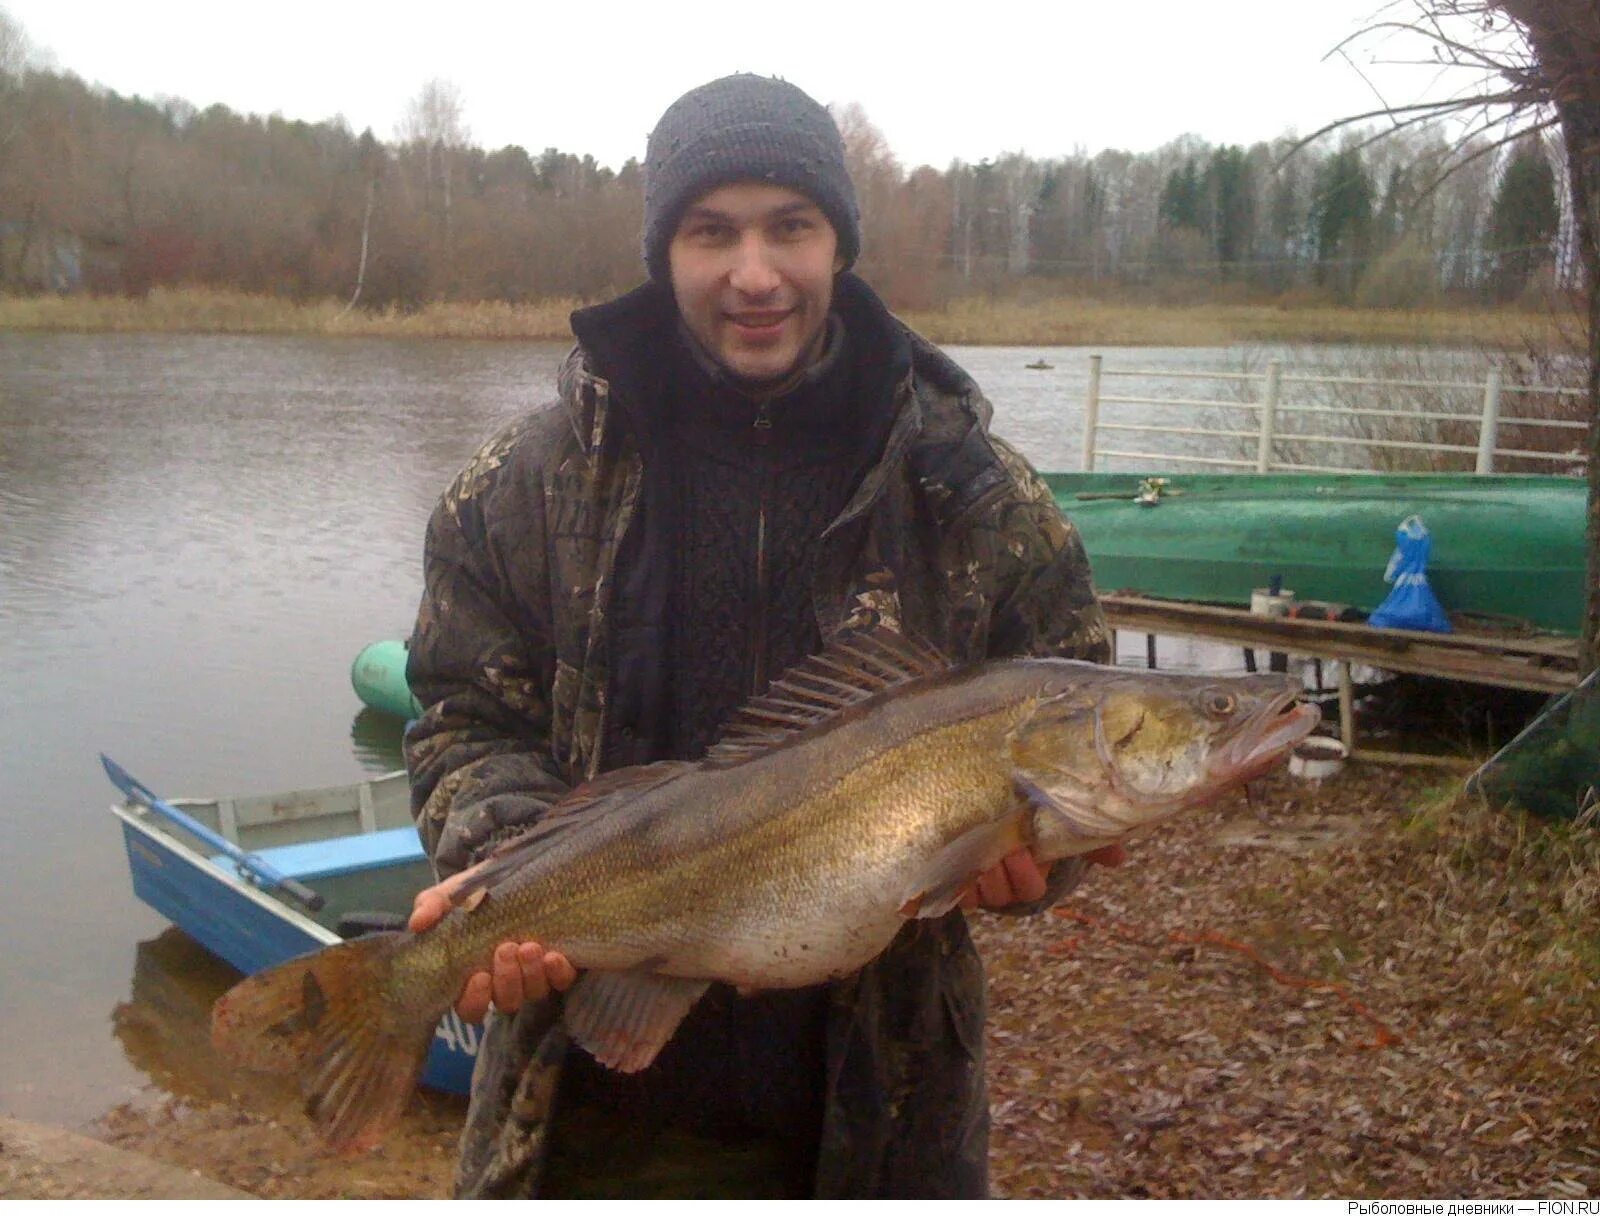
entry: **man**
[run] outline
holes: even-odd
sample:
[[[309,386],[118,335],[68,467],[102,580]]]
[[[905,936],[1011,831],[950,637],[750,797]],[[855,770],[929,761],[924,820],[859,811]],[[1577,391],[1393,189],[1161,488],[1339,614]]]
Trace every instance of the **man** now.
[[[838,630],[872,622],[922,638],[958,661],[1035,652],[1105,660],[1108,639],[1080,542],[1026,462],[987,432],[988,403],[962,370],[896,320],[849,269],[860,248],[860,221],[838,131],[826,111],[792,84],[740,74],[694,89],[667,110],[647,142],[644,247],[649,283],[616,301],[573,314],[577,346],[559,373],[559,399],[488,442],[445,495],[429,526],[425,591],[412,644],[408,678],[427,710],[406,742],[419,828],[442,878],[458,872],[533,823],[571,786],[619,766],[702,755],[729,713]],[[478,1067],[456,1186],[461,1196],[591,1193],[982,1196],[987,1188],[983,974],[961,913],[909,923],[887,952],[857,975],[816,989],[743,995],[714,984],[649,1070],[625,1077],[568,1048],[551,993],[574,981],[571,963],[537,943],[505,943],[457,1006],[470,1018],[495,1006]],[[1032,912],[1074,885],[1082,862],[1045,874],[1021,851],[978,880],[966,905]],[[418,897],[413,928],[432,925],[448,907],[449,880]]]

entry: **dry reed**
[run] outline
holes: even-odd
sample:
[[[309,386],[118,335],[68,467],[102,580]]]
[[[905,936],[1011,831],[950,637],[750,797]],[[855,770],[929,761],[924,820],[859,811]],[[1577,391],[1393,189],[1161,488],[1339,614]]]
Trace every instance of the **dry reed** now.
[[[558,299],[526,304],[440,302],[412,312],[347,310],[342,302],[328,300],[300,303],[280,298],[198,288],[175,289],[158,288],[143,299],[103,296],[0,297],[0,331],[163,332],[488,339],[569,340],[568,314],[582,302]]]
[[[983,345],[1225,345],[1248,342],[1344,342],[1374,344],[1469,344],[1510,347],[1556,342],[1555,323],[1537,314],[1508,311],[1418,311],[1213,303],[1176,305],[1120,303],[1088,298],[1055,298],[1031,302],[964,299],[940,310],[906,313],[906,321],[937,343]],[[299,303],[281,298],[199,288],[159,288],[143,299],[79,296],[0,297],[0,330],[107,332],[190,332],[569,340],[568,314],[581,301],[559,299],[514,305],[494,302],[434,303],[414,312],[346,310],[342,301],[328,300]]]
[[[1471,472],[1475,470],[1486,380],[1493,369],[1502,376],[1496,473],[1580,474],[1586,415],[1576,360],[1524,344],[1520,350],[1425,350],[1378,346],[1329,352],[1304,349],[1281,354],[1285,374],[1272,454],[1274,467],[1330,467],[1383,472]],[[1223,385],[1220,394],[1231,402],[1201,415],[1204,427],[1220,430],[1257,427],[1262,380]],[[1217,454],[1241,461],[1256,458],[1256,440],[1228,439]],[[1265,352],[1249,351],[1241,354],[1236,371],[1262,378],[1268,361]],[[1410,445],[1447,444],[1455,451],[1434,451]]]
[[[1030,303],[968,299],[936,311],[907,313],[906,321],[935,342],[949,344],[1220,346],[1254,342],[1271,343],[1291,342],[1420,345],[1464,344],[1519,348],[1531,342],[1543,346],[1558,340],[1557,325],[1544,315],[1511,311],[1402,310],[1314,306],[1294,307],[1216,302],[1197,305],[1125,304],[1093,299],[1053,299]]]

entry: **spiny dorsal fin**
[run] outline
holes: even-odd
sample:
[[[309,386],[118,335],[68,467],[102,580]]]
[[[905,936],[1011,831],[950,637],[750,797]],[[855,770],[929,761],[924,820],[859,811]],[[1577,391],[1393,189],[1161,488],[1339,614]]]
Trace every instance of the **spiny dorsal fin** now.
[[[838,635],[820,654],[804,658],[773,682],[766,693],[746,703],[730,717],[718,742],[708,751],[707,760],[717,764],[738,762],[778,744],[795,734],[821,723],[887,689],[950,670],[951,662],[931,647],[880,626],[871,630]]]
[[[472,901],[477,892],[486,891],[533,857],[547,849],[573,828],[586,822],[586,812],[607,798],[625,791],[639,793],[675,778],[696,765],[685,761],[662,761],[656,763],[619,769],[603,774],[575,789],[553,804],[543,818],[494,850],[476,872],[452,892],[452,906],[472,911],[482,900]]]
[[[551,816],[558,816],[585,810],[595,803],[623,790],[639,792],[663,783],[694,767],[693,761],[664,760],[648,764],[615,769],[599,775],[568,793],[551,808]]]

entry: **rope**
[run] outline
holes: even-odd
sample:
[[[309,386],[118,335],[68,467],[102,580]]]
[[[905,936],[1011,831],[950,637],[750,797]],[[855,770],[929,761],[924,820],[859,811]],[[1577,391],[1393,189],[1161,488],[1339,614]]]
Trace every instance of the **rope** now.
[[[1363,1049],[1380,1049],[1402,1043],[1405,1038],[1378,1017],[1341,983],[1291,974],[1265,958],[1257,948],[1212,930],[1187,931],[1175,930],[1164,933],[1165,942],[1181,944],[1214,946],[1240,954],[1263,969],[1273,980],[1287,987],[1333,993],[1352,1011],[1372,1025],[1375,1031],[1374,1039],[1355,1044]],[[1097,918],[1071,908],[1058,906],[1053,911],[1055,916],[1107,933],[1116,938],[1153,949],[1160,947],[1164,942],[1150,940],[1131,928],[1113,921]],[[1080,937],[1070,936],[1046,949],[1048,953],[1059,956],[1070,955],[1079,943]]]

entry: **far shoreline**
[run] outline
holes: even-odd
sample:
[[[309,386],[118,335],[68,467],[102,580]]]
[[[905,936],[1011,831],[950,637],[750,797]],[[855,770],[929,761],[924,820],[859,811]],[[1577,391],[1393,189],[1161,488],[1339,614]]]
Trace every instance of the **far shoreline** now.
[[[1032,301],[966,298],[937,310],[901,312],[902,319],[934,343],[958,346],[1076,347],[1091,346],[1228,346],[1253,343],[1454,346],[1525,351],[1559,349],[1575,324],[1545,310],[1437,308],[1407,310],[1307,303],[1157,302],[1059,296]],[[571,342],[568,315],[585,302],[559,298],[525,304],[440,302],[412,311],[365,311],[331,299],[301,303],[273,297],[196,288],[158,289],[143,298],[104,296],[0,296],[0,332],[161,333]]]

